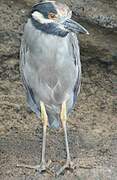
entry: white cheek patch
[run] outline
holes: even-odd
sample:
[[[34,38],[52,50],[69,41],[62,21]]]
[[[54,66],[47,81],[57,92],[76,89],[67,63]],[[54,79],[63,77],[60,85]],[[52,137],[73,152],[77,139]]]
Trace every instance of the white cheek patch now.
[[[32,16],[34,19],[42,24],[47,23],[52,23],[54,21],[51,19],[46,19],[42,14],[37,11],[34,11],[32,14]]]

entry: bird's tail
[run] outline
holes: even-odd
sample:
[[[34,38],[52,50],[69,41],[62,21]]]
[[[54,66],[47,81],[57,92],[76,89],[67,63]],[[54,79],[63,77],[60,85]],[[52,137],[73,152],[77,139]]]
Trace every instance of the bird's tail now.
[[[61,123],[59,114],[56,113],[56,114],[48,112],[47,111],[49,125],[50,128],[56,128],[57,129],[61,127]]]

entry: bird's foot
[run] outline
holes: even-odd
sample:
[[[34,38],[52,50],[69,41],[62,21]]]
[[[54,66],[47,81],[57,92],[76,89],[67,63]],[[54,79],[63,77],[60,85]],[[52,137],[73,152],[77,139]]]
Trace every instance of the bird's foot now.
[[[30,169],[35,169],[35,170],[40,172],[40,173],[44,171],[48,171],[47,170],[51,163],[51,161],[50,159],[47,163],[45,162],[41,162],[40,165],[34,165],[36,166],[22,164],[17,164],[17,167],[22,167]]]
[[[56,176],[58,176],[66,170],[64,169],[69,169],[73,170],[75,167],[72,161],[71,160],[67,160],[65,164],[60,168],[60,170],[56,172]]]

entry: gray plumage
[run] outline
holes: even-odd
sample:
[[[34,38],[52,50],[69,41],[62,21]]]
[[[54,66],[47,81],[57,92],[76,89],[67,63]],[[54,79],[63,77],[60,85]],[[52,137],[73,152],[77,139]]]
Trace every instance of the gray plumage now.
[[[80,90],[81,68],[79,48],[78,41],[75,33],[71,31],[65,36],[63,37],[55,35],[45,33],[34,26],[30,18],[29,19],[25,26],[24,30],[24,34],[22,38],[21,44],[20,57],[21,61],[20,64],[20,68],[22,79],[25,89],[28,103],[32,111],[36,113],[39,118],[40,112],[40,101],[44,102],[48,116],[49,120],[49,126],[57,128],[60,126],[60,118],[59,120],[60,113],[60,109],[63,102],[66,101],[67,113],[69,113],[73,107],[77,96]]]
[[[80,83],[81,69],[79,51],[78,41],[76,35],[71,32],[64,38],[58,36],[54,36],[46,34],[38,30],[33,27],[30,18],[25,26],[24,35],[22,39],[21,50],[21,70],[22,78],[26,92],[27,96],[27,100],[29,104],[31,109],[39,116],[39,111],[40,101],[44,102],[46,106],[50,124],[52,126],[58,127],[60,124],[59,116],[60,112],[60,107],[63,101],[67,100],[67,110],[68,112],[72,109],[74,102],[75,97],[78,93],[80,89]]]

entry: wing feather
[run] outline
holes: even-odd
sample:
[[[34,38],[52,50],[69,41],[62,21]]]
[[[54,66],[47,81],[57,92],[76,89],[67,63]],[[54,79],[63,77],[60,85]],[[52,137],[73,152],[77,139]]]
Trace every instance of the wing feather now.
[[[74,61],[75,67],[76,65],[77,77],[76,82],[74,88],[74,102],[75,104],[78,95],[80,91],[81,81],[81,67],[80,56],[79,45],[78,40],[76,34],[72,33],[71,34],[71,42],[73,51]]]
[[[20,52],[20,67],[21,77],[23,84],[26,94],[27,98],[27,101],[32,111],[36,113],[38,117],[40,114],[40,109],[39,105],[37,106],[34,95],[32,88],[30,87],[28,82],[27,82],[25,77],[24,74],[24,68],[26,60],[27,54],[29,50],[28,46],[25,41],[24,37],[22,37]]]

